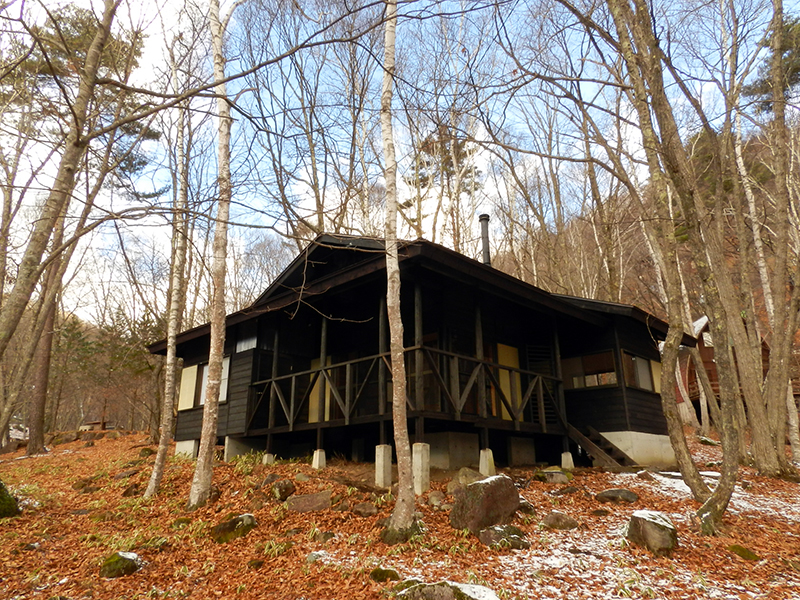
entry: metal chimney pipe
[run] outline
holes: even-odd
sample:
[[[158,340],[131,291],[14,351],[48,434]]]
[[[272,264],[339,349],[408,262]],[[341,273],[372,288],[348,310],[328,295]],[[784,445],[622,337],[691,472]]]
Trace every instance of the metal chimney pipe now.
[[[480,214],[479,219],[481,226],[482,256],[482,260],[485,265],[491,266],[491,262],[489,242],[489,222],[490,216],[487,214]]]

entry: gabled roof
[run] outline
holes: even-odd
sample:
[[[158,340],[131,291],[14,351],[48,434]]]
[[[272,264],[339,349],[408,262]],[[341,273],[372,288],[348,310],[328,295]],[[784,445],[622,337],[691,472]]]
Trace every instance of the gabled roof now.
[[[600,326],[608,323],[608,315],[628,317],[642,322],[665,335],[667,330],[667,324],[637,307],[554,294],[548,292],[466,256],[426,240],[400,241],[401,268],[406,269],[412,266],[463,282],[481,291],[508,298],[517,303],[534,306],[543,313],[563,316]],[[262,314],[284,308],[304,298],[309,298],[385,270],[385,244],[383,239],[335,234],[321,234],[307,246],[250,306],[226,317],[226,326],[231,326],[257,317]],[[205,324],[182,333],[178,337],[178,343],[183,343],[209,334],[211,325]],[[163,353],[166,349],[166,339],[147,347],[152,353]]]
[[[554,295],[584,309],[602,313],[630,318],[645,324],[651,329],[659,332],[666,336],[669,326],[666,322],[643,310],[636,306],[619,303],[611,302],[558,294]],[[683,345],[690,346],[696,346],[696,338],[684,332],[682,342]]]

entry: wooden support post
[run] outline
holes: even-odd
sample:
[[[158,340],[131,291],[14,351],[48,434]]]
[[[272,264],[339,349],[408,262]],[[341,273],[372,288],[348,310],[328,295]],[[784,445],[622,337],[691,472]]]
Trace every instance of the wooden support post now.
[[[423,339],[422,298],[421,286],[417,284],[414,289],[414,343],[417,348],[415,352],[415,391],[414,400],[415,410],[424,410],[424,399],[423,362],[424,358],[422,349]]]
[[[323,430],[321,426],[318,426],[316,432],[316,449],[319,450],[323,449],[323,442],[324,438],[323,434]]]
[[[319,384],[318,397],[318,410],[317,421],[321,422],[325,420],[325,401],[327,384],[322,372],[325,368],[327,363],[327,318],[323,315],[321,325],[320,358],[320,375],[318,379]]]
[[[350,418],[352,399],[353,395],[352,390],[352,363],[348,362],[345,368],[345,413],[344,417],[346,426],[350,424]]]
[[[461,416],[461,412],[460,399],[461,395],[459,387],[459,358],[453,355],[450,359],[450,395],[458,406],[454,407],[456,420],[460,420]]]
[[[553,341],[555,374],[558,381],[554,382],[555,390],[555,396],[561,416],[568,422],[568,417],[566,411],[566,405],[564,391],[560,346],[560,340],[558,332],[558,322],[553,323]],[[562,437],[562,444],[563,452],[569,452],[569,438],[567,434]]]
[[[270,429],[275,427],[275,416],[277,395],[274,386],[278,384],[274,381],[278,374],[278,345],[279,341],[278,330],[276,329],[274,337],[273,348],[273,354],[271,372],[271,376],[273,381],[270,385],[269,412],[268,421],[268,426]]]
[[[617,383],[621,387],[622,397],[625,414],[626,426],[628,431],[632,431],[630,419],[630,414],[624,368],[622,353],[619,340],[618,332],[615,325],[614,330],[614,357],[616,365]]]
[[[475,345],[476,357],[480,362],[485,359],[483,343],[482,320],[480,303],[476,299],[475,314]],[[486,418],[488,414],[485,377],[482,367],[478,374],[477,384],[478,386],[478,410],[480,418]]]
[[[383,416],[386,412],[386,367],[382,358],[378,358],[378,414]],[[387,351],[387,325],[386,300],[385,296],[380,299],[379,308],[379,355]],[[384,444],[384,434],[383,425],[381,425],[381,444]]]
[[[415,443],[424,443],[424,417],[417,417],[415,420],[415,435],[414,437]]]

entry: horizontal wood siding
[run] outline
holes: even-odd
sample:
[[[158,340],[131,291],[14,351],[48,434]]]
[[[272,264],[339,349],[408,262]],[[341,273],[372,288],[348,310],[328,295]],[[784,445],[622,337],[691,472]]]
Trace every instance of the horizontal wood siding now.
[[[565,390],[566,416],[568,422],[580,430],[584,430],[587,426],[591,426],[600,431],[623,431],[628,430],[621,388],[616,387],[610,388],[594,388],[575,390]]]
[[[667,427],[661,404],[661,400],[660,395],[631,388],[627,388],[626,392],[628,400],[628,406],[630,414],[631,429],[634,431],[663,435],[667,435]]]
[[[199,439],[201,432],[203,411],[203,407],[197,407],[189,410],[179,411],[177,416],[175,440],[180,441]]]
[[[231,357],[228,387],[228,394],[225,435],[241,435],[245,433],[250,385],[253,379],[254,350],[249,350],[241,353],[235,354]]]

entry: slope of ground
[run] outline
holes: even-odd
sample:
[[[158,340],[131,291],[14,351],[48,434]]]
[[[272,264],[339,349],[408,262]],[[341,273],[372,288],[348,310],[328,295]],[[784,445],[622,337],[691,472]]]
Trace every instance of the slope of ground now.
[[[0,477],[22,502],[25,511],[18,517],[0,520],[0,599],[147,598],[225,598],[336,599],[388,598],[392,583],[375,583],[368,575],[375,566],[394,567],[403,577],[433,582],[443,579],[488,585],[502,598],[776,598],[800,598],[800,485],[761,478],[745,468],[725,521],[725,536],[710,538],[698,535],[692,516],[697,507],[681,480],[660,473],[646,478],[629,473],[578,472],[571,484],[579,490],[561,497],[552,494],[563,486],[531,480],[533,469],[507,471],[536,510],[535,515],[519,516],[516,522],[533,544],[528,551],[488,549],[473,536],[450,528],[447,512],[437,510],[418,498],[426,533],[409,544],[391,547],[380,542],[378,520],[391,514],[392,498],[370,489],[371,466],[339,462],[318,473],[301,462],[264,466],[248,461],[217,465],[214,476],[221,495],[212,505],[192,513],[184,512],[193,465],[188,460],[170,459],[161,494],[154,500],[121,496],[133,482],[145,487],[153,458],[139,456],[147,441],[142,434],[127,434],[115,439],[100,439],[91,447],[80,441],[54,447],[49,454],[25,459],[19,452],[0,459]],[[679,547],[671,558],[657,558],[624,542],[622,531],[632,512],[643,508],[667,512],[679,530]],[[297,514],[269,497],[259,485],[271,473],[293,480],[300,495],[330,489],[335,498],[351,505],[367,501],[378,507],[378,515],[363,518],[346,509]],[[220,545],[210,540],[210,529],[231,514],[253,513],[260,524],[248,536]],[[118,579],[101,579],[98,568],[105,557],[117,550],[135,551],[146,561],[142,570]],[[600,505],[593,495],[610,487],[627,487],[641,497],[632,505]],[[555,508],[577,519],[582,526],[572,531],[551,531],[541,525],[542,518]],[[694,446],[700,464],[718,459],[715,448]],[[758,554],[758,560],[746,561],[728,549],[736,543]],[[439,476],[432,488],[445,491],[448,478]],[[86,494],[74,489],[82,480],[90,490]],[[191,519],[187,526],[175,521],[183,516]],[[336,534],[325,542],[324,532]]]

